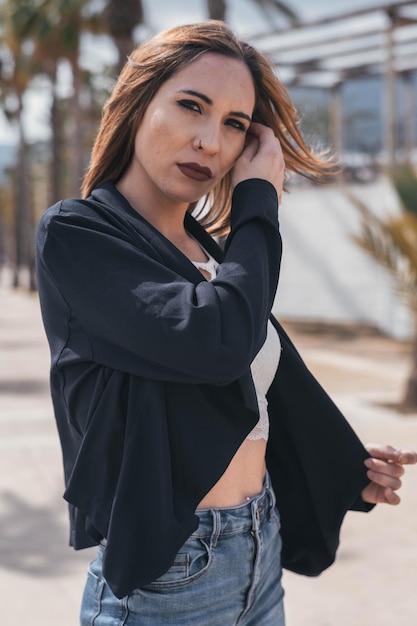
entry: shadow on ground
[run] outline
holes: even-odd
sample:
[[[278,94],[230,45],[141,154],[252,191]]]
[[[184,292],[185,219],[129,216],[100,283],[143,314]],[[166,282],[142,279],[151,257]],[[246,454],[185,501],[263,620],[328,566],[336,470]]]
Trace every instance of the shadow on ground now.
[[[9,491],[2,491],[0,495],[0,567],[38,577],[47,576],[68,576],[70,568],[80,562],[78,553],[68,546],[68,539],[66,527],[60,520],[61,514],[57,506],[35,506],[17,495]]]
[[[0,380],[0,394],[21,394],[30,395],[45,394],[45,392],[49,392],[49,385],[48,381],[42,380],[24,379],[20,378],[15,380]]]

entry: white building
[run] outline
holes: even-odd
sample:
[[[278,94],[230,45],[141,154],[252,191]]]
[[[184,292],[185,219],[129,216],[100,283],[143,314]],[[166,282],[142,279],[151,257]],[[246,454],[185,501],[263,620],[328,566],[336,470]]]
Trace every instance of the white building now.
[[[357,210],[348,200],[342,186],[327,186],[321,187],[307,185],[291,188],[289,194],[285,194],[280,211],[280,220],[283,237],[284,250],[280,282],[273,312],[282,318],[323,322],[372,324],[392,336],[401,339],[410,337],[412,330],[411,315],[395,293],[392,283],[386,272],[362,251],[352,239],[352,234],[359,231],[359,216]],[[389,181],[382,178],[376,182],[364,185],[349,185],[349,190],[374,209],[380,216],[399,211],[398,199]]]

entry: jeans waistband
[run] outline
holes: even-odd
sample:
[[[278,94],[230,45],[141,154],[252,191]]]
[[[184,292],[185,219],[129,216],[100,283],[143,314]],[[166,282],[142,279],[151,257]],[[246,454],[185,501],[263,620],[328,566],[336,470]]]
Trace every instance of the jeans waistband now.
[[[232,534],[243,531],[250,530],[257,530],[263,525],[264,521],[270,518],[275,507],[276,502],[274,493],[270,483],[270,478],[267,472],[265,479],[263,489],[261,493],[251,498],[245,503],[233,507],[223,508],[199,509],[195,512],[199,519],[199,526],[192,535],[194,537],[207,537],[212,535],[214,530],[217,535],[224,534]]]

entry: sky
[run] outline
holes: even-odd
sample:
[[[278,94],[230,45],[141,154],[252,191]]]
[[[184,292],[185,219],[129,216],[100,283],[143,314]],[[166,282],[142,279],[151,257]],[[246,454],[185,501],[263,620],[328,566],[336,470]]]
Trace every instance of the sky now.
[[[200,21],[207,18],[206,0],[143,0],[146,21],[153,32],[165,29],[183,23]],[[327,0],[288,0],[288,5],[301,16],[302,21],[307,22],[362,9],[374,7],[384,3],[380,0],[338,0],[334,3]],[[240,37],[250,39],[255,34],[263,33],[270,30],[271,25],[265,17],[261,17],[259,10],[252,0],[228,0],[228,13],[227,18],[230,24]],[[25,126],[29,141],[41,140],[48,138],[47,112],[48,108],[48,96],[45,88],[38,84],[26,100]],[[111,43],[104,37],[101,42],[86,40],[83,57],[86,65],[111,63],[114,53]],[[5,120],[0,110],[0,143],[7,143],[15,140],[15,134]],[[70,83],[66,79],[64,67],[63,73],[62,88]]]

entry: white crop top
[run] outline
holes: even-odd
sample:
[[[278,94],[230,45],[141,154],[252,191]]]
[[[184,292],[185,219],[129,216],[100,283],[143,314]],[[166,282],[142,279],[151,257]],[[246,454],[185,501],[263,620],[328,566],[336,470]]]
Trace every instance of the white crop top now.
[[[260,415],[260,419],[252,431],[248,434],[247,439],[252,440],[268,439],[269,431],[269,420],[266,395],[268,390],[274,379],[279,363],[281,352],[281,344],[278,334],[270,321],[268,321],[267,330],[267,336],[265,342],[253,361],[251,365],[251,371],[255,387]],[[207,262],[192,262],[198,269],[206,271],[209,275],[211,280],[216,276],[219,263],[203,248],[204,251],[208,258]]]

